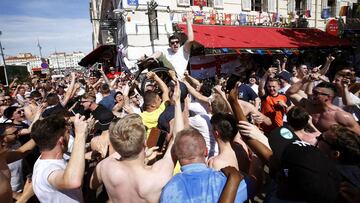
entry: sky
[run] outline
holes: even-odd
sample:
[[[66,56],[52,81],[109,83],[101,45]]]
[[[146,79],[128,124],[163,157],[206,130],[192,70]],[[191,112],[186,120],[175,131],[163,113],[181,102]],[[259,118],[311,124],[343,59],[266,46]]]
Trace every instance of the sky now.
[[[47,57],[50,54],[56,52],[65,52],[70,53],[74,51],[81,51],[87,54],[92,50],[92,29],[89,14],[89,0],[0,0],[0,31],[2,32],[0,40],[4,49],[5,59],[9,56],[14,56],[19,53],[31,53],[40,57],[39,49],[37,45],[39,40],[42,50],[43,57]]]

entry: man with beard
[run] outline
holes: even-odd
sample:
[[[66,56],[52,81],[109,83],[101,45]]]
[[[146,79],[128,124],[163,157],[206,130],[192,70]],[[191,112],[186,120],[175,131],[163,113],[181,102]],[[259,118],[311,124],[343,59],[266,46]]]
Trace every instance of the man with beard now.
[[[40,149],[41,154],[35,164],[32,179],[32,185],[35,193],[40,202],[83,202],[83,198],[81,188],[85,167],[85,141],[88,133],[87,132],[88,122],[86,121],[84,116],[77,114],[74,121],[75,131],[75,137],[72,151],[69,162],[66,162],[63,156],[67,149],[69,138],[69,129],[66,120],[56,116],[52,116],[36,122],[33,126],[32,131],[32,138]]]
[[[306,98],[302,96],[299,92],[305,83],[311,80],[311,77],[305,77],[305,78],[294,84],[288,89],[287,94],[295,105],[303,107],[308,113],[312,116],[313,122],[316,128],[323,132],[329,129],[332,125],[337,124],[347,127],[352,130],[358,134],[360,134],[360,127],[354,119],[351,114],[347,113],[342,109],[332,104],[332,102],[336,94],[336,86],[328,82],[323,82],[319,84],[313,89],[311,98]]]

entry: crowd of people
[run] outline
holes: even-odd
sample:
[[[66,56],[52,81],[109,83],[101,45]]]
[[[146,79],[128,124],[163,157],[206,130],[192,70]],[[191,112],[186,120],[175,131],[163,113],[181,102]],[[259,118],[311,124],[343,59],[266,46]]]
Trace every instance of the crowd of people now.
[[[341,67],[332,78],[328,72],[335,57],[329,55],[323,67],[308,67],[304,64],[288,65],[286,57],[278,61],[278,66],[268,68],[265,74],[250,72],[245,80],[241,75],[233,74],[200,81],[193,77],[186,69],[194,39],[190,21],[192,17],[187,15],[188,39],[181,47],[179,38],[175,36],[169,38],[169,49],[164,52],[157,52],[152,57],[168,59],[173,66],[168,72],[169,83],[152,71],[146,73],[147,82],[143,90],[138,81],[129,79],[128,74],[111,67],[107,73],[101,68],[97,71],[101,74],[74,72],[63,78],[42,79],[34,76],[23,82],[15,80],[8,87],[0,86],[0,162],[1,166],[0,181],[0,202],[245,202],[360,202],[360,118],[359,79],[351,68]]]

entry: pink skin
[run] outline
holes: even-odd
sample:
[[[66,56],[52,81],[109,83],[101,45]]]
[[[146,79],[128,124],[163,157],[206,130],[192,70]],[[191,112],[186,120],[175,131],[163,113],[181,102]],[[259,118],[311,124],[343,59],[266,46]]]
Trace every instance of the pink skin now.
[[[278,91],[280,88],[280,86],[278,82],[274,81],[271,81],[267,83],[267,87],[268,93],[272,96],[276,96],[278,95]]]

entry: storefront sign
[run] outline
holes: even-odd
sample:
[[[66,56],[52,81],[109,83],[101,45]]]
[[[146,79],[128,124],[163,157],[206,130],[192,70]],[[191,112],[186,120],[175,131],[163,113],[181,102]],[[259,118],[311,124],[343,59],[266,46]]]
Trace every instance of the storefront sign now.
[[[338,36],[339,32],[339,25],[337,20],[335,19],[333,19],[329,21],[326,27],[326,32],[331,35],[336,36]]]

